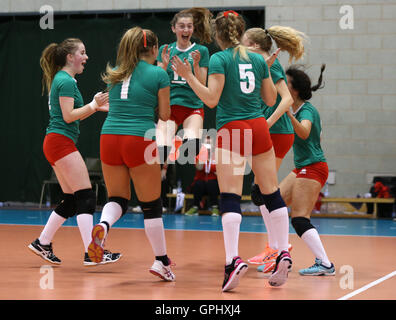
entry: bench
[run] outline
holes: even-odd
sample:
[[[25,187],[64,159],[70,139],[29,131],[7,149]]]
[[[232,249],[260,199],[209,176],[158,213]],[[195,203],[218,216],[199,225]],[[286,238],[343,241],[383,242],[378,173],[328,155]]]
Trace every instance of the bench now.
[[[378,207],[377,207],[379,203],[394,203],[395,199],[393,198],[322,198],[321,200],[322,204],[335,203],[342,203],[346,204],[351,203],[373,203],[373,214],[365,214],[353,216],[353,217],[366,218],[371,218],[376,219],[377,217]],[[351,215],[341,214],[325,214],[319,213],[321,214],[314,214],[311,216],[322,217],[346,217]],[[186,210],[186,200],[193,199],[193,194],[185,194],[183,206],[181,212],[184,214]],[[169,199],[168,211],[170,212],[171,204],[171,199],[176,199],[177,195],[172,193],[168,193],[167,196]],[[251,195],[242,195],[241,201],[251,201]],[[257,212],[243,212],[244,215],[261,215],[258,209]]]
[[[362,215],[361,217],[370,217],[374,219],[378,218],[377,217],[378,208],[378,204],[382,203],[386,203],[390,204],[394,203],[395,199],[393,198],[322,198],[321,200],[322,204],[335,203],[342,203],[346,204],[351,203],[372,203],[374,208],[373,209],[373,213],[371,214]]]

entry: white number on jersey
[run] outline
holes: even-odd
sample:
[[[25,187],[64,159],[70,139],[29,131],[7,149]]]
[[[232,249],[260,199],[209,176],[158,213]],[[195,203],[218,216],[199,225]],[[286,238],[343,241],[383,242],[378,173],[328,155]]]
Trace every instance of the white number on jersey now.
[[[131,74],[127,79],[122,82],[121,93],[121,99],[128,99],[129,83],[130,85]]]
[[[240,82],[241,91],[246,94],[252,93],[254,91],[255,87],[255,77],[253,72],[251,71],[247,71],[248,69],[252,69],[252,65],[250,64],[239,64],[239,68],[240,78],[242,80],[248,79],[248,82],[244,81]]]
[[[187,83],[186,82],[185,78],[181,77],[179,77],[179,76],[174,70],[174,77],[172,81],[172,83],[183,84]]]

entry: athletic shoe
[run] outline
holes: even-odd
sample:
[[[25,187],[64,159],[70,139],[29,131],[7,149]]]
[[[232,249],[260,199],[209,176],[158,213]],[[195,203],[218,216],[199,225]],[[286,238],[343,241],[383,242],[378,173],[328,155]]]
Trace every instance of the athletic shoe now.
[[[166,266],[159,260],[155,260],[149,271],[151,273],[159,277],[163,280],[168,281],[175,281],[175,276],[171,269],[172,264],[170,260],[169,262],[171,263],[167,266]]]
[[[38,238],[32,242],[28,247],[30,250],[45,260],[53,264],[61,264],[61,260],[53,254],[52,243],[48,245],[42,245],[39,240]]]
[[[272,286],[279,286],[283,285],[286,281],[288,276],[289,269],[291,268],[292,264],[291,256],[290,255],[288,251],[282,251],[276,260],[276,264],[272,274],[269,279],[269,284]]]
[[[263,265],[263,264],[267,265],[267,267],[263,267],[260,269],[265,269],[265,271],[259,271],[262,272],[269,272],[273,270],[275,266],[277,255],[278,257],[278,250],[270,248],[267,242],[265,250],[261,253],[249,259],[248,260],[249,263],[254,264],[258,264]],[[292,245],[290,243],[288,246],[289,253],[292,249]]]
[[[215,216],[219,216],[219,210],[217,206],[213,206],[211,210],[212,214],[210,215]]]
[[[105,235],[105,229],[102,224],[98,224],[93,227],[91,235],[92,235],[92,240],[88,247],[88,255],[91,261],[96,263],[100,263],[103,259],[104,251],[103,246],[103,242]]]
[[[83,262],[84,266],[93,266],[111,263],[117,262],[122,256],[122,254],[120,253],[113,253],[107,250],[104,250],[103,255],[102,261],[98,263],[91,260],[88,254],[89,253],[85,253],[84,260]]]
[[[336,272],[333,263],[332,263],[330,267],[327,267],[323,265],[321,260],[317,258],[315,258],[315,264],[308,268],[299,270],[299,274],[305,276],[334,276]]]
[[[238,286],[240,278],[245,274],[248,268],[248,266],[239,256],[235,257],[230,265],[225,266],[225,272],[224,281],[222,287],[222,291],[224,292],[229,291],[233,289]]]
[[[185,211],[185,215],[189,216],[193,216],[198,215],[198,208],[194,206],[192,207],[186,212]]]

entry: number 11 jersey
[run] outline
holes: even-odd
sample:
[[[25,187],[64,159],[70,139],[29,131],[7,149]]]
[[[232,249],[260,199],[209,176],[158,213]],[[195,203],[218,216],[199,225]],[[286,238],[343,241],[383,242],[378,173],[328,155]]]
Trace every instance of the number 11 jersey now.
[[[184,78],[181,77],[171,69],[171,61],[166,70],[168,74],[171,85],[170,90],[170,105],[177,105],[196,109],[203,108],[204,104],[193,91]],[[201,57],[199,63],[200,67],[209,67],[209,52],[206,46],[194,43],[189,47],[185,49],[181,49],[177,47],[177,43],[175,42],[169,44],[168,49],[170,49],[170,62],[172,57],[177,55],[182,60],[187,59],[191,65],[194,74],[193,61],[191,53],[196,50],[200,51]],[[161,55],[165,45],[161,45],[157,59],[160,63],[162,61]]]

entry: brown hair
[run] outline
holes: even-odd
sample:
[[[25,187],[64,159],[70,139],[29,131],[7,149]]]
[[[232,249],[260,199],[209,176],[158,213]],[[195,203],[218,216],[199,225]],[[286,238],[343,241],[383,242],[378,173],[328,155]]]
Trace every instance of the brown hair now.
[[[290,27],[280,26],[273,26],[267,29],[257,28],[251,28],[246,31],[246,36],[251,42],[256,43],[260,46],[260,49],[266,52],[270,52],[272,45],[272,40],[274,40],[276,44],[280,49],[288,52],[290,56],[289,63],[291,63],[293,59],[296,61],[302,58],[304,54],[304,43],[307,38],[305,34],[295,29]]]
[[[248,60],[247,49],[240,42],[242,36],[245,31],[245,22],[242,16],[234,12],[226,12],[222,11],[224,12],[219,12],[216,18],[212,20],[212,26],[214,34],[217,35],[218,39],[227,46],[235,47],[234,51],[235,55],[237,52],[243,59]]]
[[[171,26],[175,27],[177,21],[181,18],[192,18],[194,27],[193,37],[198,38],[201,43],[210,43],[212,42],[210,21],[213,15],[208,9],[199,7],[194,7],[189,9],[185,9],[175,14],[175,15],[171,21]]]
[[[150,30],[138,27],[134,27],[126,31],[120,42],[117,54],[116,64],[116,68],[111,67],[110,64],[107,64],[106,71],[102,76],[103,81],[108,84],[113,84],[124,81],[132,73],[139,61],[141,56],[149,53],[153,46],[158,46],[158,39],[154,32]]]
[[[54,43],[49,44],[43,51],[40,60],[40,66],[43,71],[42,86],[42,93],[43,95],[46,87],[48,94],[50,91],[52,82],[54,78],[56,73],[63,68],[66,64],[66,58],[68,54],[72,54],[78,49],[78,44],[83,42],[79,39],[75,38],[68,38],[61,42],[60,44]]]

